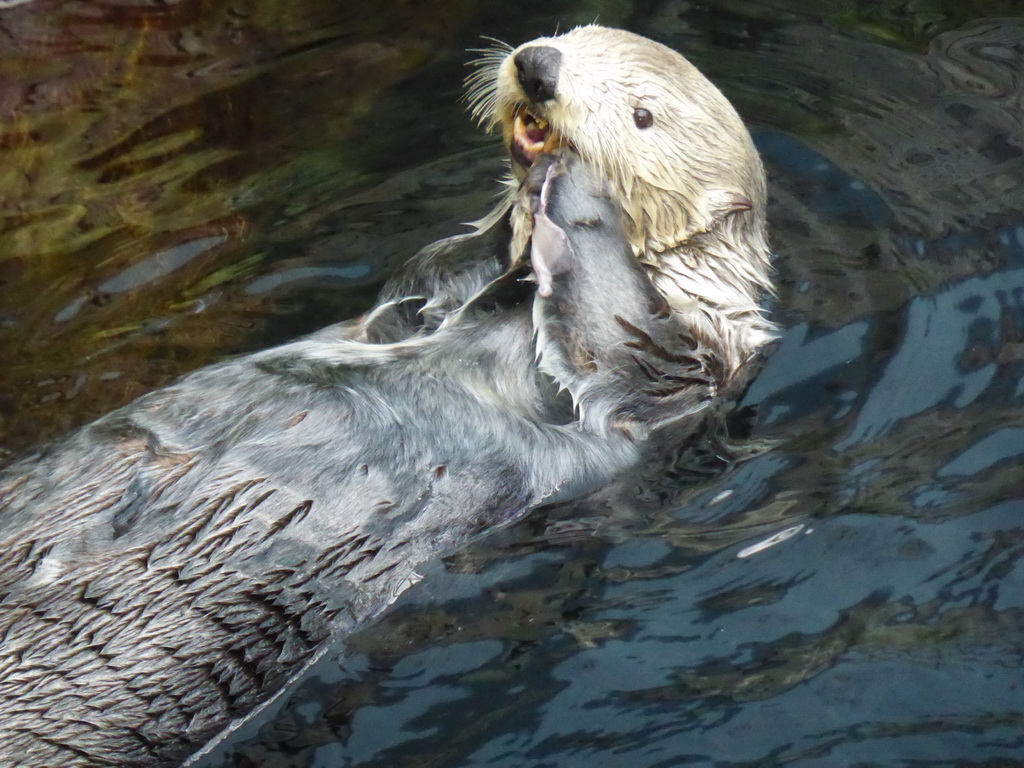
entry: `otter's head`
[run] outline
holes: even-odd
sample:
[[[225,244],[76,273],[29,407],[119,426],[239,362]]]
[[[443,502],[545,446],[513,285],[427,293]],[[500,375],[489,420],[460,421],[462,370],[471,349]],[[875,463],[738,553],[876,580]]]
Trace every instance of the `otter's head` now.
[[[763,266],[767,258],[764,230],[765,181],[761,162],[745,126],[730,103],[693,65],[672,49],[627,31],[585,25],[560,36],[535,40],[513,49],[487,51],[466,83],[473,112],[482,123],[501,130],[517,179],[522,179],[537,155],[566,143],[613,182],[630,219],[632,240],[639,256],[656,265],[664,252],[676,250],[698,236],[719,230],[735,241],[737,256]]]
[[[466,84],[473,114],[485,125],[501,130],[515,177],[520,181],[538,156],[566,144],[611,181],[626,211],[631,241],[639,258],[655,267],[655,282],[673,306],[682,311],[696,302],[722,308],[727,313],[750,312],[750,323],[768,329],[757,307],[760,296],[768,287],[768,251],[765,234],[765,180],[760,158],[740,117],[719,90],[679,53],[634,33],[591,25],[577,28],[560,36],[537,39],[514,49],[501,47],[484,53]],[[528,236],[528,222],[515,222],[517,242]],[[746,342],[736,342],[746,348],[767,337],[759,330]]]

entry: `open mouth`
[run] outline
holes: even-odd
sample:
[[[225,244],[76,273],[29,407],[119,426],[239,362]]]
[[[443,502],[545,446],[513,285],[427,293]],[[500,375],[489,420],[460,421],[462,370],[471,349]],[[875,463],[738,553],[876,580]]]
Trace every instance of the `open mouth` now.
[[[546,152],[550,152],[566,143],[558,133],[551,129],[547,121],[533,114],[523,107],[518,107],[514,113],[513,120],[510,153],[512,157],[516,162],[525,167],[531,166],[538,156]]]

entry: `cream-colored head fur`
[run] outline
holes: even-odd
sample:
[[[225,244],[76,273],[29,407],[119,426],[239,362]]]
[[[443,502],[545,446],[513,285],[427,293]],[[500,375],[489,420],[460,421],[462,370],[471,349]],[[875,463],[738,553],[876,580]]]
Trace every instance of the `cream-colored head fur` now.
[[[762,165],[749,134],[732,105],[691,63],[668,47],[626,31],[591,25],[554,37],[537,39],[512,50],[507,48],[486,52],[467,84],[473,114],[488,127],[501,128],[507,147],[512,148],[514,118],[524,110],[548,123],[550,129],[611,180],[624,204],[637,257],[654,268],[652,278],[674,309],[724,347],[736,366],[772,335],[772,325],[762,317],[758,302],[770,287],[765,222],[765,183]],[[531,102],[518,82],[514,56],[532,46],[552,47],[561,53],[554,97],[541,103]],[[530,222],[515,221],[514,253],[518,253],[529,234]],[[638,127],[634,114],[637,109],[648,110],[654,122],[647,127]],[[513,173],[520,179],[526,171],[513,161]]]

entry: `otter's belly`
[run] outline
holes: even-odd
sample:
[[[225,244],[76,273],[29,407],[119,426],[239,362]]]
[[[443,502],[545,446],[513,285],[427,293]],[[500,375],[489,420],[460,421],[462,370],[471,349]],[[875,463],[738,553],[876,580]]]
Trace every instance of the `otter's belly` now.
[[[535,504],[536,494],[511,456],[520,434],[534,430],[511,411],[466,395],[462,384],[422,374],[412,363],[391,362],[371,375],[341,368],[332,382],[280,374],[243,361],[203,371],[89,427],[34,459],[11,466],[0,477],[0,711],[15,714],[0,718],[0,760],[26,765],[172,764],[273,693],[330,636],[376,614],[416,580],[415,565],[455,546],[470,534],[509,521]]]

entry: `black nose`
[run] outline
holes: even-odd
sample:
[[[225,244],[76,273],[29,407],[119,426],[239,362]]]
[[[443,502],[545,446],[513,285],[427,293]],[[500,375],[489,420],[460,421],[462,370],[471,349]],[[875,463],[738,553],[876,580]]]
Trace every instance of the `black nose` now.
[[[561,52],[555,48],[544,46],[531,46],[520,51],[514,58],[519,83],[527,97],[537,103],[547,101],[555,97],[561,58]]]

